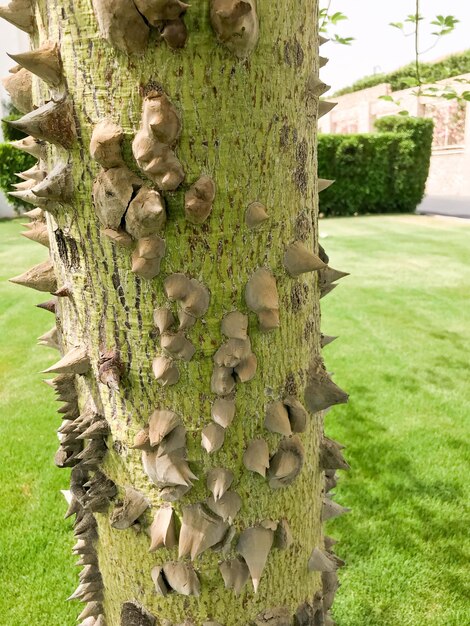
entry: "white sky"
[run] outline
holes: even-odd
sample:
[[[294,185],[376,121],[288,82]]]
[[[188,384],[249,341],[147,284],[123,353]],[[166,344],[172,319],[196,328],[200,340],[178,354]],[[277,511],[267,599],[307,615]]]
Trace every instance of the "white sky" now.
[[[403,22],[406,16],[415,12],[415,0],[332,0],[330,12],[340,11],[348,16],[348,20],[339,23],[335,30],[342,36],[356,37],[350,46],[346,46],[330,43],[324,45],[321,50],[321,54],[330,58],[330,62],[321,70],[322,80],[332,86],[333,91],[350,84],[362,77],[374,73],[390,71],[408,63],[414,59],[414,37],[405,38],[399,30],[389,26],[389,22]],[[425,17],[425,21],[421,22],[421,50],[426,50],[436,39],[429,34],[436,29],[428,23],[438,15],[454,15],[460,22],[453,33],[442,38],[435,48],[422,56],[422,61],[430,61],[448,54],[470,48],[470,0],[421,0],[421,14]],[[320,6],[327,6],[328,0],[320,0]]]

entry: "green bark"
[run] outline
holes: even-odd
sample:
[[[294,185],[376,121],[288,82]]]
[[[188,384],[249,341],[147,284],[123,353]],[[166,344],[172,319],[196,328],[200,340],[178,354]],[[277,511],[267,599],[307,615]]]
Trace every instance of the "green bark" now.
[[[100,36],[91,0],[58,3],[54,0],[38,0],[36,9],[37,33],[32,36],[35,48],[47,40],[59,42],[67,93],[72,101],[77,137],[70,152],[74,183],[72,203],[57,214],[47,216],[53,262],[59,286],[66,285],[71,295],[58,299],[57,319],[63,353],[75,346],[86,346],[93,368],[77,378],[81,409],[93,403],[109,424],[108,450],[101,470],[118,485],[119,494],[106,512],[97,514],[99,540],[95,544],[104,585],[104,612],[108,626],[119,626],[122,603],[136,601],[161,620],[177,623],[189,620],[198,626],[212,620],[228,626],[251,623],[265,610],[283,607],[292,616],[321,589],[321,574],[308,571],[307,564],[313,548],[323,548],[321,511],[324,476],[319,463],[322,430],[322,414],[309,414],[306,431],[299,435],[305,451],[304,467],[292,485],[273,491],[267,480],[243,467],[243,454],[251,439],[263,437],[274,455],[282,437],[263,428],[267,405],[292,394],[303,403],[310,363],[320,352],[319,284],[316,271],[291,278],[282,263],[287,245],[300,239],[312,252],[317,250],[316,122],[318,101],[307,94],[307,80],[318,71],[317,0],[300,0],[277,3],[259,0],[260,37],[256,50],[244,61],[218,42],[210,25],[208,0],[193,3],[184,16],[189,35],[185,48],[173,51],[152,32],[144,56],[123,54]],[[148,524],[161,503],[160,494],[144,472],[140,451],[131,449],[135,435],[147,424],[150,414],[156,409],[169,409],[180,415],[186,428],[188,461],[199,480],[174,507],[179,519],[183,505],[202,501],[209,495],[204,478],[210,468],[225,467],[234,473],[233,489],[242,497],[242,509],[233,522],[237,533],[266,520],[287,520],[294,540],[288,550],[271,549],[257,595],[249,582],[239,596],[224,588],[218,562],[237,556],[235,537],[226,556],[208,549],[193,563],[201,583],[200,597],[156,596],[151,577],[151,568],[178,559],[177,548],[149,553]],[[131,272],[131,251],[114,246],[102,233],[92,200],[92,185],[100,168],[88,154],[91,135],[96,122],[108,116],[125,130],[124,152],[127,165],[142,176],[132,155],[131,143],[140,126],[143,100],[150,86],[163,90],[180,113],[183,131],[174,151],[186,170],[186,180],[176,191],[164,192],[168,218],[163,235],[167,248],[158,277],[148,281]],[[201,446],[201,429],[211,422],[213,355],[224,341],[220,327],[223,316],[234,309],[248,314],[244,293],[248,280],[260,266],[269,269],[275,277],[280,301],[280,328],[261,333],[257,316],[250,312],[248,333],[258,362],[255,379],[235,387],[236,416],[219,451],[209,455]],[[160,387],[152,372],[152,359],[163,353],[153,321],[154,308],[169,305],[163,289],[164,278],[177,271],[196,279],[210,289],[209,311],[186,334],[197,350],[191,362],[178,362],[181,380],[175,385]],[[215,180],[216,192],[212,213],[203,225],[194,225],[185,220],[184,193],[203,174]],[[123,531],[110,527],[110,515],[128,485],[146,495],[152,506],[137,525]],[[118,349],[123,369],[118,391],[98,382],[100,351]],[[270,218],[257,229],[248,229],[245,223],[246,208],[255,201],[264,204]],[[39,105],[50,98],[49,87],[35,78],[35,99]],[[63,153],[52,147],[48,159],[49,171]],[[319,616],[296,624],[322,623]],[[259,623],[288,624],[280,618]]]

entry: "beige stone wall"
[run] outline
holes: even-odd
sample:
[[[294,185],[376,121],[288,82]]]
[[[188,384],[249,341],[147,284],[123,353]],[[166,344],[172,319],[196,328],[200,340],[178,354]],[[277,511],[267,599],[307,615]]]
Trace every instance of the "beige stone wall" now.
[[[428,179],[426,192],[430,196],[452,196],[461,198],[470,197],[470,108],[467,103],[466,110],[466,119],[464,140],[462,145],[454,147],[441,148],[437,147],[433,150],[431,161],[430,173]]]
[[[337,100],[338,104],[333,111],[323,117],[319,121],[319,128],[320,132],[337,134],[342,133],[371,132],[373,128],[373,120],[371,120],[372,110],[375,103],[389,104],[378,98],[384,95],[388,95],[391,93],[390,86],[386,84],[381,84],[361,91],[330,99]]]

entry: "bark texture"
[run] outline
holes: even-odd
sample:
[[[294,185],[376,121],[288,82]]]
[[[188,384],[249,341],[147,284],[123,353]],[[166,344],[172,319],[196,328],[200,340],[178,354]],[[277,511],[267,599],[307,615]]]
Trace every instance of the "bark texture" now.
[[[317,1],[197,2],[164,20],[145,8],[166,3],[136,1],[145,22],[130,0],[110,2],[38,0],[34,5],[33,49],[57,50],[61,60],[47,58],[54,71],[48,84],[33,76],[34,101],[38,105],[66,98],[51,130],[24,120],[23,127],[32,135],[51,142],[41,166],[56,177],[38,197],[46,213],[55,281],[41,273],[41,286],[60,295],[48,308],[56,313],[59,349],[73,361],[52,369],[69,375],[62,398],[77,388],[80,419],[71,409],[64,417],[83,425],[79,439],[64,422],[76,459],[62,449],[58,464],[73,466],[78,483],[103,474],[108,480],[92,510],[97,527],[81,540],[93,545],[103,584],[80,591],[79,598],[97,603],[83,624],[152,624],[152,614],[163,624],[269,624],[273,626],[328,623],[338,561],[331,555],[315,558],[314,550],[325,551],[321,520],[339,513],[324,502],[326,469],[331,487],[334,470],[345,465],[338,448],[323,436],[322,410],[348,398],[330,380],[322,367],[319,298],[333,288],[324,253],[318,251],[317,230],[316,121],[318,113],[318,68]],[[167,184],[159,174],[149,174],[147,156],[136,155],[136,134],[157,128],[141,117],[147,101],[164,94],[178,120],[159,131],[156,149],[179,175]],[[150,479],[142,458],[152,459],[157,446],[185,433],[186,441],[179,447],[190,486],[162,499],[162,489]],[[218,31],[217,5],[241,5],[242,28],[251,28],[246,12],[257,10],[260,38],[253,50],[253,33],[226,40],[226,21]],[[198,293],[196,314],[183,297],[169,298],[173,275],[182,273]],[[227,561],[245,577],[247,564],[253,580],[242,586],[240,595],[225,587],[220,564]],[[145,202],[136,191],[143,184],[160,192],[159,216],[139,223]],[[112,196],[102,177],[120,167],[130,168],[139,182],[123,171],[130,191]],[[184,326],[178,335],[153,311],[168,307]],[[181,563],[197,577],[181,589],[171,583]],[[223,468],[217,488],[223,499],[213,498],[206,477],[213,468]],[[112,147],[104,155],[91,136],[99,123]],[[111,225],[98,221],[100,192],[117,222]],[[107,8],[133,31],[124,35],[99,12]],[[161,529],[150,553],[150,524],[159,510]],[[243,318],[225,317],[236,311],[248,317],[247,342]],[[72,509],[84,516],[71,488]],[[174,508],[171,528],[166,507]],[[160,210],[166,204],[166,225]],[[186,177],[179,185],[181,166]]]

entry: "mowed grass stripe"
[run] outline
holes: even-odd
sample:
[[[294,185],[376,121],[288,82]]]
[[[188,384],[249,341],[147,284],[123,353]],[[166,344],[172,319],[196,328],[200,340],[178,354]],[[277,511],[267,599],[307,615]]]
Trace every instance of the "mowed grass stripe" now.
[[[459,626],[470,623],[468,569],[470,543],[468,538],[469,466],[468,438],[469,432],[468,345],[470,330],[468,307],[470,292],[470,222],[411,216],[324,220],[321,224],[322,242],[329,254],[332,266],[352,273],[337,290],[323,300],[323,331],[341,337],[324,351],[328,369],[335,372],[335,380],[352,394],[349,405],[331,410],[326,419],[327,433],[347,445],[346,456],[353,467],[337,488],[337,500],[354,512],[330,524],[328,532],[340,539],[336,552],[348,562],[341,574],[343,584],[333,610],[339,626]]]

